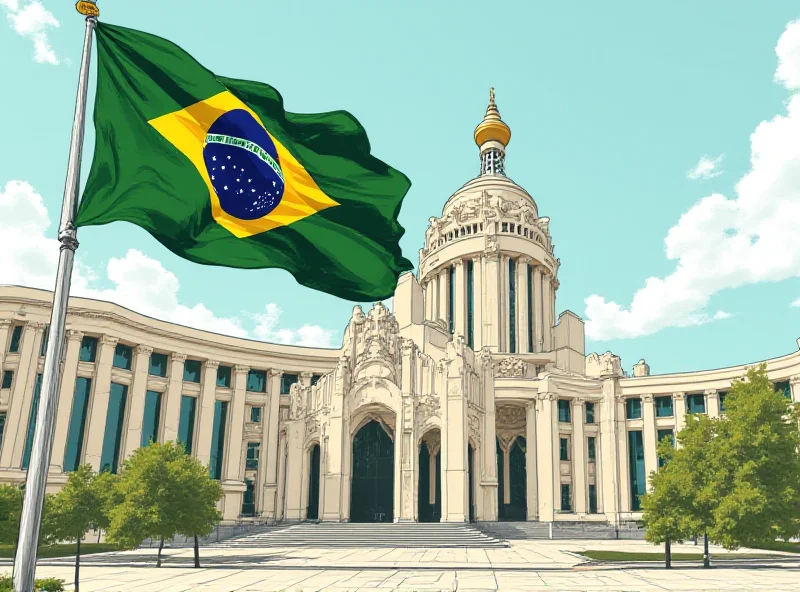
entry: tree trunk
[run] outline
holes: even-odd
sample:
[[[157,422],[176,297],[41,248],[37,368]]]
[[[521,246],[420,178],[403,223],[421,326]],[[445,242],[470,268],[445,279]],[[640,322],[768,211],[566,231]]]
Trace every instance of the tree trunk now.
[[[157,562],[157,566],[155,567],[161,567],[162,555],[162,550],[164,545],[164,541],[163,536],[160,540],[158,551]]]
[[[80,558],[81,548],[80,550],[81,539],[82,538],[78,537],[76,543],[76,558],[75,567],[74,582],[75,592],[79,592],[79,580],[80,562]]]
[[[199,544],[198,537],[196,534],[194,537],[194,564],[195,568],[200,568]]]
[[[667,536],[665,542],[665,568],[670,570],[671,566],[671,542],[669,536]]]
[[[708,537],[706,532],[704,532],[704,543],[703,566],[705,568],[710,568],[710,561],[709,546]]]

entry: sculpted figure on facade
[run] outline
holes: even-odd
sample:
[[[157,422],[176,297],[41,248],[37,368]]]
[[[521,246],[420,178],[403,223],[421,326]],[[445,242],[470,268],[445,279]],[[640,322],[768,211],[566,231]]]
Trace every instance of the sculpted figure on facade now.
[[[517,357],[511,356],[505,358],[500,361],[498,369],[498,377],[523,377],[526,375],[527,365],[523,360]]]

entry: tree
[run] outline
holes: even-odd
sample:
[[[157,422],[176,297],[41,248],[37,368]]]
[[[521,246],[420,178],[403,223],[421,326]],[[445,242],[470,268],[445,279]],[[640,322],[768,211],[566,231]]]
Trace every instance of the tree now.
[[[19,525],[23,502],[23,491],[21,487],[10,485],[0,485],[0,544],[11,545],[16,545],[18,539]]]

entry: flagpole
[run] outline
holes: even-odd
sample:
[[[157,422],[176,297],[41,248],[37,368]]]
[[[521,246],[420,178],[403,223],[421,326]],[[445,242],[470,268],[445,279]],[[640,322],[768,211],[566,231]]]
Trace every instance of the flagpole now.
[[[58,236],[60,250],[40,397],[32,449],[28,471],[13,573],[14,592],[33,592],[37,550],[49,467],[52,451],[57,404],[57,397],[61,371],[60,364],[64,350],[65,324],[75,251],[78,247],[77,234],[74,222],[77,209],[82,149],[83,145],[92,37],[99,13],[95,5],[97,0],[90,0],[76,4],[77,10],[86,16],[86,26],[65,187]]]

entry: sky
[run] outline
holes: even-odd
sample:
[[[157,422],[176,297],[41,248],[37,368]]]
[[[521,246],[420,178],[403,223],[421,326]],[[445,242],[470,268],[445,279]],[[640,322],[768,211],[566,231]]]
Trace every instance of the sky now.
[[[373,154],[406,174],[413,182],[400,214],[403,254],[416,264],[429,218],[440,215],[445,199],[479,172],[478,150],[471,137],[486,108],[489,87],[495,87],[499,110],[513,132],[506,161],[507,175],[534,195],[541,216],[547,216],[560,264],[557,309],[575,311],[586,323],[586,352],[615,352],[627,370],[644,357],[655,374],[699,370],[755,362],[797,351],[800,324],[800,8],[794,0],[647,3],[619,0],[612,5],[586,1],[566,4],[523,1],[402,2],[299,0],[293,2],[174,0],[157,5],[100,0],[101,20],[166,36],[219,75],[266,82],[282,92],[287,110],[308,113],[344,109],[354,114],[368,131]],[[52,288],[59,248],[55,240],[65,175],[84,25],[72,2],[0,0],[0,46],[2,138],[0,151],[0,283]],[[176,257],[137,226],[121,222],[80,230],[72,294],[107,299],[160,319],[253,339],[338,348],[354,303],[300,287],[286,271],[251,271],[200,266]],[[89,170],[94,141],[92,125],[87,126],[82,179]]]

